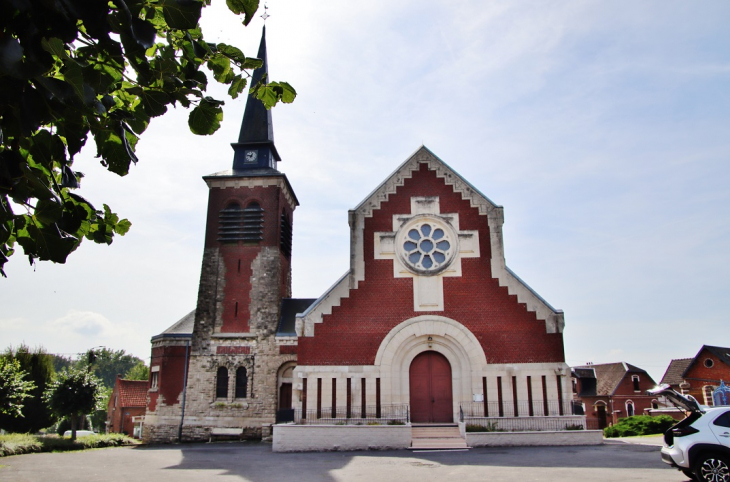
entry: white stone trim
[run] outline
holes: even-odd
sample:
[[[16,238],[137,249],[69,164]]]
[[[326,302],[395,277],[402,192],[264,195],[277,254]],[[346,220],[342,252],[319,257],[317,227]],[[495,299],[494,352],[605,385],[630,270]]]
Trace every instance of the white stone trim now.
[[[277,176],[243,177],[232,177],[223,176],[219,177],[208,177],[204,178],[209,188],[214,188],[225,189],[230,188],[237,189],[242,187],[247,188],[275,186],[281,188],[283,194],[289,205],[292,210],[296,208],[297,202],[287,183],[283,177]]]

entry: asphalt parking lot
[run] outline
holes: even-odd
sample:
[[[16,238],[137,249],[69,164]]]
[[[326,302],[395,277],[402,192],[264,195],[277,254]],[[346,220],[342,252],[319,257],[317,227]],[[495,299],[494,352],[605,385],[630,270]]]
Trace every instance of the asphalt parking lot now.
[[[84,452],[33,454],[0,458],[0,481],[22,482],[27,481],[110,481],[153,480],[157,482],[174,482],[216,480],[227,481],[419,481],[567,481],[653,481],[674,482],[687,481],[686,477],[661,462],[657,446],[617,443],[585,447],[523,447],[479,448],[464,452],[437,452],[415,453],[407,451],[302,453],[280,454],[271,452],[270,444],[244,443],[189,444],[164,446],[101,449]]]

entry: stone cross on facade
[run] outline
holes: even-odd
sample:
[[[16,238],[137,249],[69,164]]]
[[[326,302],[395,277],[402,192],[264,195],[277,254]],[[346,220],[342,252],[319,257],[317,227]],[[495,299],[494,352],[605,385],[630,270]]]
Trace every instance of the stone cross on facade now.
[[[461,258],[480,257],[478,231],[459,230],[459,214],[440,214],[439,197],[411,197],[411,214],[393,215],[393,232],[376,232],[374,236],[374,259],[393,259],[393,273],[395,278],[413,278],[414,311],[444,311],[443,277],[461,277]]]

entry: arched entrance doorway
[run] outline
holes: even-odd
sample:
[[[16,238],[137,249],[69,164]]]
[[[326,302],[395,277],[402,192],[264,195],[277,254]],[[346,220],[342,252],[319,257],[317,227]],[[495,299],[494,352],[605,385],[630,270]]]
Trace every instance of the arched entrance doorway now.
[[[452,375],[450,362],[441,354],[434,351],[424,351],[413,359],[409,371],[411,419],[413,423],[453,423]]]

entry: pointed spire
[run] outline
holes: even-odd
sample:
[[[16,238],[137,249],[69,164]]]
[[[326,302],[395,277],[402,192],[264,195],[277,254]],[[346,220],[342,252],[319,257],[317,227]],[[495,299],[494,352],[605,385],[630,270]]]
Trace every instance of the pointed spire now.
[[[273,126],[271,110],[267,110],[262,102],[249,93],[247,100],[238,141],[232,145],[234,152],[233,170],[276,168],[276,164],[280,159],[274,144]],[[268,71],[266,43],[264,26],[257,56],[263,61],[262,66],[254,70],[250,83],[251,88],[265,77],[264,83],[268,81]]]

